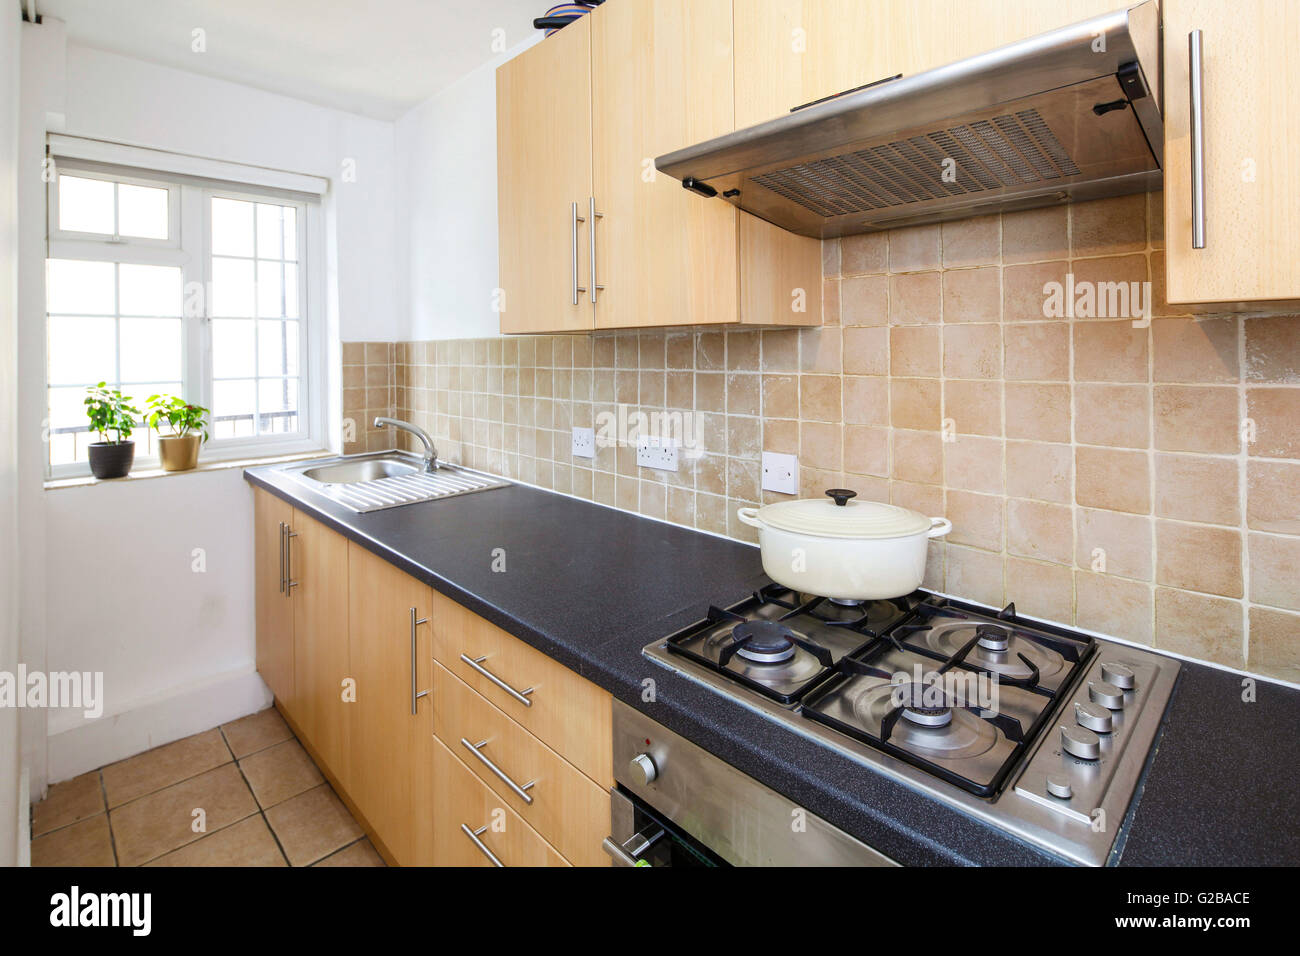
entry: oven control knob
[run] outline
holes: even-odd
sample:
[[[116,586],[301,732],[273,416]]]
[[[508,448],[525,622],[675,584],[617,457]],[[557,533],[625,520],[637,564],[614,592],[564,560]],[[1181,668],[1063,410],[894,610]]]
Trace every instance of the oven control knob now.
[[[1078,724],[1086,728],[1099,733],[1109,733],[1113,730],[1112,713],[1106,707],[1087,701],[1079,701],[1074,705]]]
[[[1122,710],[1124,706],[1124,691],[1120,688],[1105,681],[1094,680],[1089,682],[1088,686],[1089,696],[1092,702],[1114,711]]]
[[[648,754],[642,753],[633,757],[629,765],[629,772],[634,782],[641,784],[648,784],[654,781],[658,775],[658,770],[652,758]]]
[[[1102,664],[1100,671],[1103,680],[1123,690],[1130,690],[1135,688],[1135,673],[1129,666],[1116,662],[1107,662]]]
[[[1064,750],[1070,754],[1081,759],[1094,760],[1100,758],[1100,738],[1092,731],[1086,728],[1077,726],[1073,727],[1061,725],[1061,743]]]
[[[1060,774],[1053,773],[1048,775],[1046,779],[1046,790],[1049,795],[1062,799],[1068,799],[1072,797],[1072,788],[1067,778]]]

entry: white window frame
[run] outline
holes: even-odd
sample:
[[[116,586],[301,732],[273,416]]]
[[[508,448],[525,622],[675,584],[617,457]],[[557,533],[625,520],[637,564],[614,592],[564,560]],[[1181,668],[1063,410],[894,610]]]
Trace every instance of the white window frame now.
[[[85,140],[89,155],[57,158],[47,189],[48,220],[47,259],[76,259],[180,267],[187,304],[190,290],[203,288],[203,314],[190,314],[191,308],[182,309],[182,392],[203,406],[213,408],[212,349],[210,302],[210,214],[212,197],[266,202],[295,207],[298,231],[299,333],[299,430],[291,435],[212,439],[203,446],[202,460],[208,462],[279,456],[327,448],[327,336],[325,306],[325,225],[319,193],[285,189],[264,169],[247,167],[249,185],[232,179],[245,169],[228,164]],[[64,231],[58,228],[58,176],[64,174],[169,189],[169,232],[167,241]],[[46,461],[47,478],[56,479],[89,475],[88,462],[53,465]],[[113,158],[158,159],[162,172],[104,162]],[[280,174],[289,186],[322,182],[293,174]],[[137,456],[136,468],[158,467],[157,456]],[[48,402],[49,376],[46,362],[44,401]],[[63,143],[76,141],[69,137],[56,137]]]

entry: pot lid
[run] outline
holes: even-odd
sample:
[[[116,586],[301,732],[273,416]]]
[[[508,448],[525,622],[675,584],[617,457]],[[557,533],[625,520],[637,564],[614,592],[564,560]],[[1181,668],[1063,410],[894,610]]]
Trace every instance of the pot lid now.
[[[793,533],[851,539],[880,539],[906,536],[929,531],[933,524],[931,519],[916,512],[894,505],[872,501],[852,500],[857,493],[846,489],[829,489],[824,499],[800,499],[767,505],[758,510],[757,517],[768,526]]]

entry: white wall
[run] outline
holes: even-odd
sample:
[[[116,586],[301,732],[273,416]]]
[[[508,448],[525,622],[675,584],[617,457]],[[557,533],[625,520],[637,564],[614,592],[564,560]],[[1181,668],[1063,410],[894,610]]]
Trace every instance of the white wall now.
[[[44,333],[44,189],[39,173],[47,130],[320,176],[331,180],[324,206],[329,246],[326,307],[331,327],[345,340],[405,338],[406,315],[396,308],[394,125],[64,42],[62,24],[48,17],[41,26],[24,25],[19,192],[20,314],[36,318],[20,325],[20,502],[22,553],[21,656],[29,668],[105,672],[106,716],[92,722],[66,710],[40,714],[40,727],[24,728],[24,754],[32,770],[32,794],[38,798],[47,784],[254,711],[270,700],[254,669],[251,493],[238,469],[75,488],[43,489]],[[206,549],[207,573],[191,572],[192,549]]]
[[[17,381],[17,208],[18,108],[20,41],[20,20],[12,3],[0,13],[0,671],[15,672],[19,658],[18,570]],[[5,707],[0,710],[0,866],[10,866],[19,861],[22,826],[27,814],[21,791],[21,751],[19,711]]]
[[[400,118],[396,124],[397,186],[401,198],[397,219],[402,294],[398,304],[407,315],[405,337],[416,340],[498,336],[499,316],[492,308],[492,294],[499,284],[498,255],[495,71],[497,66],[540,40],[540,34],[472,72]]]

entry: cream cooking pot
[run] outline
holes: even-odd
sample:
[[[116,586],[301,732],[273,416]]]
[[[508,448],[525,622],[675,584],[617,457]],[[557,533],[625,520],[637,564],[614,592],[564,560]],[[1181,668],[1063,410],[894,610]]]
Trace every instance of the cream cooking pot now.
[[[928,539],[948,534],[952,526],[946,518],[930,518],[902,507],[871,501],[853,501],[857,493],[846,489],[827,490],[828,499],[802,499],[775,503],[758,508],[742,507],[736,513],[742,522],[758,529],[763,569],[773,581],[799,592],[846,600],[888,599],[904,596],[919,587],[925,575]]]

